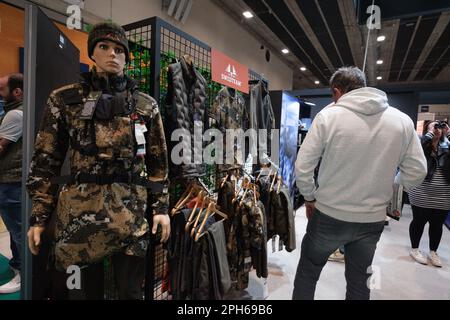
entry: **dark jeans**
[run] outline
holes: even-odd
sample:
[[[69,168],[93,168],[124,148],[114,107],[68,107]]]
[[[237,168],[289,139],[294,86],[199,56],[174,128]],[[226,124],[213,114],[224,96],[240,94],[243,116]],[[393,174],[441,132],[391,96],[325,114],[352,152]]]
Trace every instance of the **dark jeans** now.
[[[9,263],[12,268],[20,270],[21,260],[21,187],[20,182],[16,184],[0,184],[0,214],[5,225],[10,235],[10,246],[12,253],[12,258]]]
[[[326,215],[316,209],[308,223],[307,230],[302,242],[301,251],[301,255],[294,283],[293,300],[313,300],[317,282],[319,279],[321,272],[329,257],[336,249],[343,245],[345,249],[345,275],[347,283],[347,288],[346,299],[351,300],[370,300],[370,290],[367,283],[369,277],[368,270],[372,263],[376,247],[384,227],[384,221],[375,223],[353,223],[337,220]]]
[[[409,230],[410,234],[411,245],[413,249],[417,249],[419,245],[425,226],[428,221],[429,225],[429,245],[430,251],[437,251],[442,237],[443,230],[443,226],[448,214],[448,211],[444,210],[431,209],[423,208],[412,205],[413,217]]]
[[[145,275],[145,259],[139,257],[127,255],[120,253],[112,256],[111,260],[113,269],[115,285],[118,292],[118,298],[121,300],[142,300],[143,296],[143,291],[142,287]],[[70,290],[69,295],[70,300],[104,300],[104,268],[103,263],[97,263],[81,270],[81,290]]]

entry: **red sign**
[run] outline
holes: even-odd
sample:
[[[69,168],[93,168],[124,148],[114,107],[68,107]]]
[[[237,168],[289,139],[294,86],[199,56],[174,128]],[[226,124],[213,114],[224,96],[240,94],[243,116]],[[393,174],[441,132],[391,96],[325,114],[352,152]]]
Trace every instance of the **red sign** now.
[[[232,59],[216,49],[212,48],[211,54],[212,76],[212,80],[219,83],[224,85],[235,89],[245,93],[249,93],[249,87],[248,83],[249,79],[248,72],[248,67],[243,65]]]

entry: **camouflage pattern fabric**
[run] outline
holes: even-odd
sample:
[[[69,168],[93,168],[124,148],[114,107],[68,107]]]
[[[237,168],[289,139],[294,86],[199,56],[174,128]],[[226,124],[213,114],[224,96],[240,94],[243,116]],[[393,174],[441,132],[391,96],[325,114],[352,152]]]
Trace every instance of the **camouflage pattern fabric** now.
[[[55,255],[57,268],[64,269],[71,265],[80,265],[94,263],[113,253],[118,252],[144,257],[147,249],[149,225],[144,217],[148,206],[155,214],[167,214],[169,202],[167,189],[168,183],[168,164],[166,144],[161,118],[156,101],[150,96],[140,93],[134,96],[135,113],[114,116],[111,120],[85,120],[80,116],[83,110],[85,99],[94,88],[90,87],[87,93],[85,85],[77,83],[56,90],[50,95],[40,129],[37,136],[27,183],[27,188],[33,203],[32,213],[37,225],[45,225],[56,208],[56,220]],[[133,173],[164,185],[164,190],[159,193],[152,193],[142,186],[124,183],[115,183],[103,185],[88,183],[64,185],[58,193],[58,185],[52,183],[52,177],[59,176],[67,151],[69,155],[71,173],[119,175]],[[146,126],[146,153],[141,157],[136,155],[136,142],[134,134],[136,119]],[[94,144],[98,147],[98,153],[89,155],[79,150],[80,146],[85,147]],[[127,97],[132,97],[129,91]]]
[[[262,250],[263,246],[266,246],[264,230],[264,224],[265,222],[262,203],[259,201],[255,204],[253,196],[253,192],[249,191],[241,206],[239,201],[235,202],[234,207],[234,214],[228,217],[230,225],[226,235],[227,243],[227,254],[230,271],[231,280],[236,290],[242,290],[248,287],[249,273],[252,267],[252,253],[255,250]]]
[[[238,147],[236,143],[228,142],[226,140],[226,129],[240,129],[245,130],[248,119],[248,114],[245,105],[245,101],[242,95],[236,90],[233,95],[227,87],[223,87],[217,95],[214,101],[211,112],[210,117],[214,119],[218,128],[224,136],[223,154],[224,156],[224,164],[218,164],[217,169],[218,173],[234,169],[240,169],[245,161],[245,159],[241,158],[238,151],[245,147],[244,146]],[[227,154],[227,150],[226,147],[227,143],[234,144],[234,149],[233,147],[234,154]],[[225,164],[226,159],[234,159],[233,164]]]

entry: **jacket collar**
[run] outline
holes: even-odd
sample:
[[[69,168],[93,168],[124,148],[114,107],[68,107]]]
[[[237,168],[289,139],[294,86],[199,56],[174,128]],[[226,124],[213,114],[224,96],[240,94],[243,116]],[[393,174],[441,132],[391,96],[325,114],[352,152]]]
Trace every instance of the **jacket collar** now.
[[[95,67],[89,72],[85,73],[81,75],[84,82],[89,84],[92,89],[96,91],[100,91],[110,93],[122,92],[128,89],[131,89],[137,86],[136,82],[127,76],[125,75],[119,76],[112,74],[102,74],[98,73]]]
[[[191,84],[198,78],[197,73],[197,71],[192,63],[187,62],[185,56],[181,57],[180,62],[182,70],[183,76],[185,80],[186,81]]]
[[[21,106],[23,102],[22,100],[20,100],[16,101],[7,103],[4,105],[4,109],[5,113],[15,109]]]

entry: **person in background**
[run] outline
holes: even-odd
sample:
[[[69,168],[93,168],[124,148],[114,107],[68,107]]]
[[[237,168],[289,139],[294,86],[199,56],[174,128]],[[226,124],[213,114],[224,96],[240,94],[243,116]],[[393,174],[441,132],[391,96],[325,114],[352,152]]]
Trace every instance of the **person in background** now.
[[[0,95],[0,116],[1,118],[4,114],[4,101],[2,97]]]
[[[444,223],[450,210],[450,164],[449,145],[450,135],[448,123],[437,121],[432,122],[425,123],[422,138],[422,146],[427,160],[428,170],[425,180],[416,188],[409,190],[409,197],[413,213],[413,218],[409,230],[412,250],[411,248],[410,254],[413,259],[422,264],[428,264],[428,259],[419,251],[419,246],[426,222],[429,223],[429,248],[430,252],[428,257],[432,265],[438,267],[442,267],[442,262],[437,252],[442,236]]]
[[[309,300],[314,298],[316,286],[322,270],[330,255],[342,245],[345,249],[345,274],[347,282],[346,299],[369,300],[370,290],[367,285],[368,269],[371,265],[379,239],[384,228],[386,209],[392,197],[392,188],[397,169],[400,168],[399,183],[408,188],[415,187],[422,182],[426,174],[426,160],[412,121],[408,116],[397,109],[389,106],[386,94],[378,89],[367,87],[364,73],[356,67],[342,67],[335,72],[330,81],[334,104],[318,113],[299,151],[296,163],[296,174],[297,184],[301,193],[305,197],[306,215],[309,220],[306,234],[302,240],[301,255],[294,283],[293,299]],[[314,171],[320,159],[321,159],[317,188],[314,179]]]
[[[5,115],[0,118],[0,213],[6,227],[10,235],[10,245],[12,253],[12,258],[9,263],[15,274],[12,280],[0,287],[0,294],[7,294],[16,292],[20,290],[21,281],[20,277],[21,257],[21,190],[22,168],[22,139],[23,117],[23,78],[22,74],[14,74],[0,78],[0,94],[3,98],[4,102]]]

